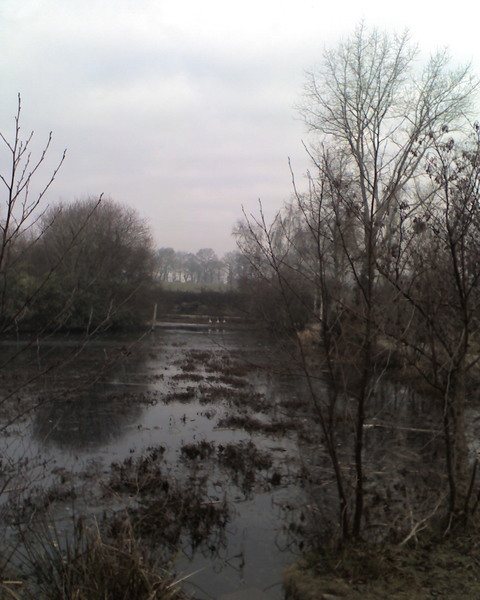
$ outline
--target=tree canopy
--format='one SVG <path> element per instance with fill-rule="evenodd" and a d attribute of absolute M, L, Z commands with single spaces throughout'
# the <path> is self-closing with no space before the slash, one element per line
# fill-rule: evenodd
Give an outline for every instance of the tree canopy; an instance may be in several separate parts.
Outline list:
<path fill-rule="evenodd" d="M 55 327 L 82 328 L 88 326 L 109 326 L 113 324 L 128 324 L 140 320 L 138 312 L 141 308 L 140 294 L 145 295 L 153 276 L 154 260 L 153 242 L 148 225 L 133 209 L 125 207 L 111 200 L 90 198 L 52 207 L 45 212 L 38 226 L 38 239 L 30 258 L 30 277 L 46 281 L 28 317 L 29 321 Z M 54 309 L 46 312 L 44 303 L 48 303 Z"/>

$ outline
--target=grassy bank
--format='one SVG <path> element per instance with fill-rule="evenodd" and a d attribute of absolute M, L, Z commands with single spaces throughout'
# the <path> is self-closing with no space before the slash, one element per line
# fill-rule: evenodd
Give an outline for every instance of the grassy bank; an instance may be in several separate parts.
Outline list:
<path fill-rule="evenodd" d="M 426 535 L 418 540 L 402 545 L 381 544 L 377 545 L 356 544 L 330 554 L 313 553 L 298 560 L 286 571 L 284 582 L 287 600 L 333 600 L 340 598 L 348 600 L 425 600 L 438 597 L 450 600 L 471 600 L 480 598 L 480 533 L 476 531 L 470 533 L 452 534 L 446 537 Z"/>

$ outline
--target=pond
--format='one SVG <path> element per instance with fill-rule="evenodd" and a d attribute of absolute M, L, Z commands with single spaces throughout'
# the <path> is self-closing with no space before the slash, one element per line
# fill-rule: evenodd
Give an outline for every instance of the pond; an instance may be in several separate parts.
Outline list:
<path fill-rule="evenodd" d="M 45 340 L 24 350 L 21 341 L 13 340 L 0 346 L 3 379 L 1 413 L 4 424 L 14 415 L 18 417 L 2 431 L 3 487 L 16 489 L 16 518 L 27 520 L 46 511 L 54 515 L 58 531 L 68 531 L 73 519 L 84 512 L 101 520 L 106 511 L 128 512 L 143 526 L 142 532 L 154 544 L 168 529 L 177 548 L 175 572 L 195 599 L 206 600 L 248 588 L 258 588 L 273 600 L 282 598 L 282 572 L 299 553 L 305 540 L 305 525 L 313 513 L 315 527 L 325 524 L 322 535 L 328 535 L 328 525 L 336 522 L 335 480 L 319 427 L 305 406 L 310 402 L 304 381 L 283 363 L 276 364 L 269 341 L 245 327 L 222 324 L 165 324 L 141 338 L 106 336 L 92 340 L 80 354 L 81 340 Z M 441 407 L 429 397 L 419 396 L 403 384 L 379 380 L 369 403 L 365 435 L 365 532 L 376 540 L 403 529 L 408 534 L 414 523 L 428 517 L 446 488 L 441 431 Z M 337 446 L 344 474 L 353 473 L 352 399 L 346 396 L 338 415 Z M 174 495 L 184 511 L 172 517 L 157 498 Z M 318 402 L 325 402 L 329 388 L 321 377 L 312 382 Z M 9 469 L 22 475 L 28 486 L 8 478 Z"/>
<path fill-rule="evenodd" d="M 176 564 L 177 576 L 186 578 L 183 586 L 197 598 L 217 598 L 226 593 L 256 587 L 273 599 L 282 598 L 282 570 L 293 560 L 297 547 L 291 529 L 292 520 L 304 504 L 298 446 L 293 432 L 281 426 L 284 411 L 298 392 L 291 378 L 267 370 L 268 350 L 247 328 L 179 326 L 161 327 L 139 340 L 126 337 L 106 337 L 94 340 L 77 356 L 78 341 L 46 341 L 21 353 L 22 367 L 27 384 L 10 380 L 3 390 L 4 395 L 26 394 L 38 404 L 34 411 L 28 411 L 3 432 L 2 453 L 17 470 L 20 466 L 29 485 L 16 501 L 24 512 L 43 503 L 42 497 L 47 489 L 50 509 L 54 512 L 58 527 L 67 529 L 72 516 L 83 511 L 100 513 L 108 503 L 117 507 L 130 499 L 117 493 L 106 501 L 101 479 L 111 481 L 112 463 L 119 472 L 160 447 L 162 472 L 176 481 L 201 481 L 207 503 L 229 502 L 228 518 L 224 527 L 214 530 L 198 545 L 183 535 Z M 8 356 L 12 356 L 22 344 L 14 341 L 2 347 L 5 375 L 8 371 Z M 48 365 L 64 361 L 61 368 L 49 370 Z M 18 359 L 10 363 L 18 368 Z"/>

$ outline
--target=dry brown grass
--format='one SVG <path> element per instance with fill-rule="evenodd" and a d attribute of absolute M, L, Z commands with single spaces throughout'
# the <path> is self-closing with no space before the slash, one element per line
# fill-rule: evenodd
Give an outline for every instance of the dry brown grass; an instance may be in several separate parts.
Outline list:
<path fill-rule="evenodd" d="M 177 585 L 168 572 L 168 567 L 159 563 L 152 552 L 134 536 L 132 527 L 128 523 L 115 538 L 107 540 L 95 523 L 86 529 L 80 520 L 76 523 L 75 531 L 66 539 L 62 539 L 55 527 L 50 523 L 38 527 L 25 538 L 25 559 L 34 575 L 22 589 L 18 598 L 41 600 L 175 600 L 184 597 Z"/>

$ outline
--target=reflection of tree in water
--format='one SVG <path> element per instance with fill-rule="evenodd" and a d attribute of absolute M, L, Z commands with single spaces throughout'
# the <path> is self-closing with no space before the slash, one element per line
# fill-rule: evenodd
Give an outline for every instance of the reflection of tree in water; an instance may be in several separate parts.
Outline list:
<path fill-rule="evenodd" d="M 33 425 L 33 436 L 47 445 L 52 443 L 61 448 L 83 449 L 94 448 L 107 444 L 113 439 L 120 436 L 127 426 L 138 420 L 145 404 L 145 396 L 138 392 L 109 392 L 104 386 L 96 385 L 84 391 L 72 394 L 67 398 L 56 399 L 41 406 L 35 413 Z"/>
<path fill-rule="evenodd" d="M 144 354 L 140 353 L 128 358 L 128 361 L 117 364 L 105 371 L 97 383 L 91 384 L 96 375 L 95 362 L 96 352 L 92 352 L 90 363 L 84 356 L 75 369 L 74 363 L 50 384 L 58 385 L 61 378 L 61 386 L 65 391 L 60 394 L 55 392 L 50 400 L 47 385 L 46 400 L 35 412 L 33 423 L 33 436 L 45 444 L 53 444 L 61 448 L 83 449 L 99 447 L 108 443 L 113 439 L 120 436 L 126 427 L 139 419 L 147 399 L 147 386 L 135 382 L 137 373 L 142 371 L 145 360 Z"/>

